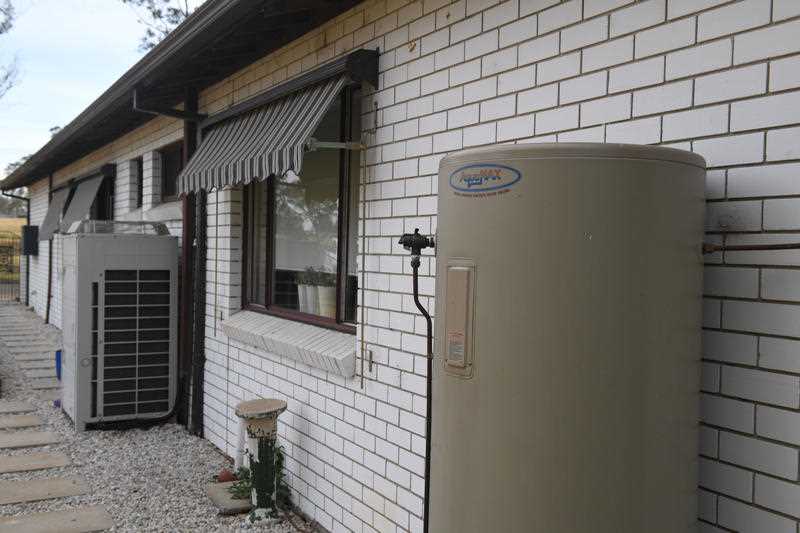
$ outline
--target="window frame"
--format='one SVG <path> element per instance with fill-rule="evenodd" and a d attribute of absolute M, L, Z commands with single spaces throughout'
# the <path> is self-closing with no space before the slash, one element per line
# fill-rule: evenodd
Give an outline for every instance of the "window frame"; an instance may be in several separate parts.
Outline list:
<path fill-rule="evenodd" d="M 182 139 L 161 147 L 156 150 L 159 154 L 159 165 L 161 186 L 160 189 L 161 203 L 176 201 L 179 197 L 177 179 L 185 165 L 183 153 L 184 148 Z M 165 174 L 166 160 L 164 153 L 173 151 L 178 152 L 180 161 L 178 171 L 175 177 L 175 194 L 167 194 L 165 189 L 167 182 Z"/>
<path fill-rule="evenodd" d="M 144 179 L 144 159 L 142 155 L 133 159 L 132 161 L 136 166 L 135 184 L 136 188 L 136 210 L 143 207 Z"/>
<path fill-rule="evenodd" d="M 353 214 L 349 212 L 350 186 L 358 186 L 358 176 L 354 181 L 352 174 L 353 170 L 349 154 L 350 150 L 340 149 L 337 238 L 336 307 L 336 317 L 332 318 L 306 313 L 272 304 L 274 287 L 275 213 L 275 181 L 272 176 L 266 179 L 265 210 L 266 208 L 266 276 L 264 301 L 265 305 L 249 301 L 249 292 L 248 281 L 250 277 L 251 259 L 249 253 L 251 207 L 249 199 L 248 185 L 243 188 L 242 209 L 242 309 L 266 314 L 352 334 L 356 333 L 356 324 L 344 322 L 346 299 L 347 263 L 349 248 L 357 243 L 350 243 L 348 230 Z M 341 102 L 340 138 L 345 141 L 353 141 L 352 120 L 352 100 L 358 96 L 354 89 L 345 88 L 339 98 Z M 356 296 L 356 308 L 359 300 Z"/>

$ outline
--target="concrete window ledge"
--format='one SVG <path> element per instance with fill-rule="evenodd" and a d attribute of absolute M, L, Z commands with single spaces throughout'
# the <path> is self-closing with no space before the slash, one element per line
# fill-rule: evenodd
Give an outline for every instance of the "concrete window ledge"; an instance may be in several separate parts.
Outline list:
<path fill-rule="evenodd" d="M 252 311 L 241 311 L 222 322 L 222 330 L 230 337 L 245 344 L 282 356 L 349 378 L 355 376 L 355 365 L 356 341 L 353 335 Z"/>

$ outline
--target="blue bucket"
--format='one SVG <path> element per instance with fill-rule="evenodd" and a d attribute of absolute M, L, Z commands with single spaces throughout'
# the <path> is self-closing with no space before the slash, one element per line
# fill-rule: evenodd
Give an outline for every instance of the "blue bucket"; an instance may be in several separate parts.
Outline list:
<path fill-rule="evenodd" d="M 56 376 L 59 381 L 61 380 L 62 370 L 62 351 L 58 349 L 55 353 Z"/>

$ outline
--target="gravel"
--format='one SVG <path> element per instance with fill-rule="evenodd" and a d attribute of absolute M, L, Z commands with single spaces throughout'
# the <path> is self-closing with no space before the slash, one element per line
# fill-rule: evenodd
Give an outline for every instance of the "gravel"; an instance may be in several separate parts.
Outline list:
<path fill-rule="evenodd" d="M 231 462 L 206 440 L 190 435 L 181 425 L 166 423 L 145 429 L 76 431 L 70 419 L 50 401 L 41 400 L 27 385 L 27 379 L 11 355 L 3 349 L 0 340 L 0 370 L 3 400 L 24 400 L 37 407 L 36 414 L 44 420 L 44 426 L 19 431 L 55 431 L 63 439 L 59 444 L 43 447 L 2 451 L 6 455 L 21 455 L 46 451 L 65 453 L 72 461 L 67 467 L 0 475 L 2 481 L 78 475 L 83 478 L 91 489 L 90 494 L 0 507 L 0 515 L 14 515 L 70 509 L 92 505 L 104 505 L 117 526 L 110 531 L 158 532 L 167 531 L 263 531 L 273 533 L 288 533 L 298 531 L 286 522 L 271 526 L 250 524 L 245 515 L 230 517 L 220 516 L 205 494 L 205 487 L 223 467 L 231 468 Z M 44 324 L 21 306 L 14 306 L 21 316 L 31 317 L 32 323 L 40 325 L 42 333 L 56 339 L 59 331 Z M 0 311 L 0 330 L 5 329 L 3 322 L 9 320 L 8 313 L 12 306 L 1 306 Z"/>

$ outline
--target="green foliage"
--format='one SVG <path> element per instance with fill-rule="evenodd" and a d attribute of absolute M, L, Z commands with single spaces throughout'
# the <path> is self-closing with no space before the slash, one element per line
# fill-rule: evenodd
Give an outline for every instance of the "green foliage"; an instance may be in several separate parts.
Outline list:
<path fill-rule="evenodd" d="M 236 473 L 237 480 L 227 489 L 234 499 L 249 499 L 251 494 L 252 486 L 250 469 L 241 466 Z"/>
<path fill-rule="evenodd" d="M 274 449 L 274 476 L 276 477 L 277 489 L 275 500 L 278 507 L 285 510 L 291 506 L 291 490 L 285 480 L 284 472 L 285 454 L 283 447 L 277 444 Z M 252 473 L 250 469 L 241 466 L 236 472 L 237 481 L 227 489 L 234 499 L 249 499 L 253 488 L 252 481 Z"/>

